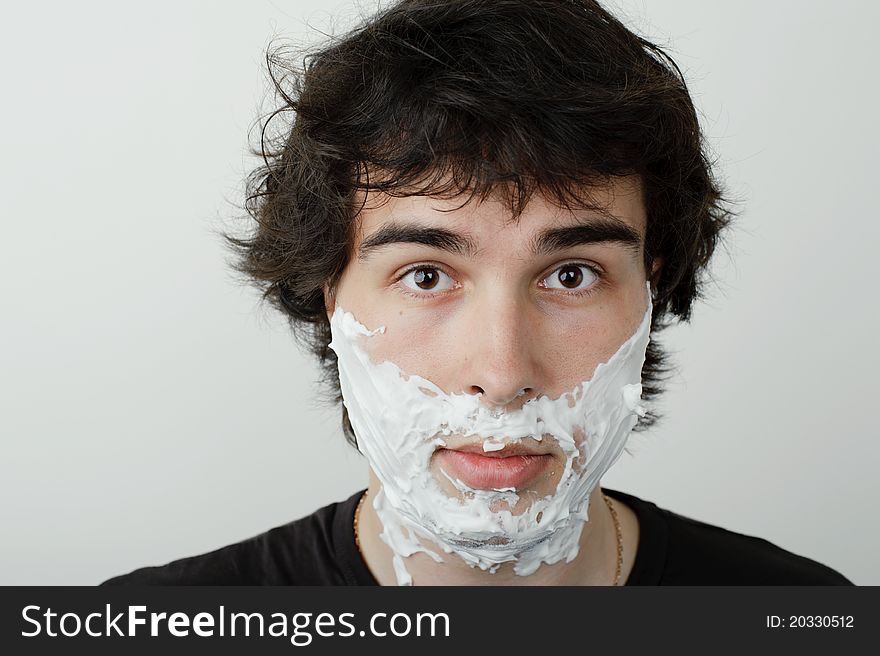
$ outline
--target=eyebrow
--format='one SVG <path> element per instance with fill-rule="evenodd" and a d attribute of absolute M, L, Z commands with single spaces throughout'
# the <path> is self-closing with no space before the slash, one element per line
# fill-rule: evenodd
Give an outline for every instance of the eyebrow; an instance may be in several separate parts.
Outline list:
<path fill-rule="evenodd" d="M 618 218 L 584 218 L 578 224 L 546 229 L 531 240 L 530 249 L 533 255 L 546 255 L 575 246 L 598 243 L 615 243 L 632 252 L 635 256 L 639 255 L 642 239 L 636 230 Z M 398 243 L 409 243 L 422 245 L 452 253 L 472 257 L 477 251 L 477 244 L 468 236 L 442 228 L 429 227 L 414 223 L 392 221 L 384 225 L 363 241 L 358 248 L 358 259 L 367 259 L 371 253 L 387 245 Z"/>
<path fill-rule="evenodd" d="M 374 251 L 389 244 L 400 243 L 409 243 L 418 244 L 461 255 L 473 256 L 477 249 L 475 242 L 467 236 L 442 228 L 428 227 L 413 223 L 398 222 L 394 221 L 384 225 L 362 242 L 358 249 L 358 259 L 365 259 Z"/>
<path fill-rule="evenodd" d="M 586 219 L 574 225 L 548 229 L 542 232 L 533 239 L 531 247 L 532 253 L 536 255 L 547 255 L 560 250 L 585 244 L 602 243 L 610 243 L 617 244 L 628 250 L 635 256 L 639 255 L 642 242 L 641 236 L 634 228 L 616 218 L 603 218 Z"/>

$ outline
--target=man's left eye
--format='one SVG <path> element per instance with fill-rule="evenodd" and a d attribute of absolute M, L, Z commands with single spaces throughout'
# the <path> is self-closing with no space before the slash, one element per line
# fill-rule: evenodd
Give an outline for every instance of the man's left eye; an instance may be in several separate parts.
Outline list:
<path fill-rule="evenodd" d="M 555 270 L 548 276 L 542 280 L 542 286 L 554 289 L 572 290 L 585 289 L 594 283 L 598 278 L 597 274 L 588 266 L 583 264 L 573 264 L 567 264 Z"/>
<path fill-rule="evenodd" d="M 410 270 L 400 280 L 408 287 L 416 291 L 425 291 L 436 292 L 445 291 L 454 287 L 454 283 L 448 275 L 436 267 L 424 266 Z"/>

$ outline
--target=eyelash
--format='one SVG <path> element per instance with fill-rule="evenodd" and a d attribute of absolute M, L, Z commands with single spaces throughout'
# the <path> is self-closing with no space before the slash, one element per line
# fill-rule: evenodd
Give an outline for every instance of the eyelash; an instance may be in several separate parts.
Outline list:
<path fill-rule="evenodd" d="M 581 266 L 591 271 L 597 278 L 596 282 L 586 289 L 569 291 L 557 289 L 547 290 L 570 296 L 586 297 L 596 292 L 605 282 L 604 272 L 597 266 L 583 262 L 564 262 L 552 270 L 540 279 L 542 280 L 562 268 L 569 266 Z M 406 275 L 420 269 L 435 269 L 444 273 L 452 278 L 451 274 L 440 265 L 423 263 L 412 265 L 395 278 L 395 285 L 403 294 L 421 300 L 430 299 L 444 294 L 453 290 L 448 290 L 432 293 L 428 292 L 422 293 L 415 292 L 401 282 Z"/>
<path fill-rule="evenodd" d="M 583 262 L 572 261 L 563 263 L 551 270 L 548 275 L 541 278 L 543 280 L 563 268 L 569 266 L 574 266 L 583 267 L 587 269 L 596 276 L 596 281 L 586 289 L 569 291 L 558 289 L 547 290 L 559 293 L 569 296 L 584 297 L 589 296 L 597 292 L 600 288 L 604 286 L 606 280 L 604 271 L 595 265 Z"/>
<path fill-rule="evenodd" d="M 435 269 L 442 272 L 451 277 L 452 277 L 444 268 L 435 264 L 426 264 L 416 264 L 409 267 L 400 274 L 395 280 L 395 286 L 399 287 L 400 291 L 404 294 L 411 297 L 419 299 L 429 299 L 447 293 L 447 291 L 437 292 L 433 293 L 429 292 L 421 293 L 415 292 L 410 288 L 402 283 L 403 278 L 414 271 L 422 269 Z"/>

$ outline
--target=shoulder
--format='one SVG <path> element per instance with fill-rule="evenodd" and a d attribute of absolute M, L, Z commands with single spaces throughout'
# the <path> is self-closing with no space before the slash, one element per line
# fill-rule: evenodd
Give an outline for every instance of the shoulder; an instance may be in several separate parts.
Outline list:
<path fill-rule="evenodd" d="M 639 540 L 634 564 L 626 585 L 854 585 L 845 576 L 830 567 L 807 557 L 784 549 L 764 539 L 730 530 L 674 512 L 631 494 L 603 487 L 604 492 L 629 506 L 637 515 L 639 526 Z"/>
<path fill-rule="evenodd" d="M 829 566 L 782 548 L 765 539 L 736 532 L 664 509 L 657 508 L 664 516 L 669 532 L 669 547 L 664 577 L 670 582 L 681 585 L 696 584 L 733 585 L 854 585 L 847 578 Z"/>
<path fill-rule="evenodd" d="M 327 505 L 308 515 L 236 543 L 208 552 L 179 559 L 160 565 L 142 567 L 103 581 L 101 586 L 132 585 L 323 585 L 339 583 L 340 575 L 336 563 L 333 530 L 334 518 L 350 503 L 351 499 Z"/>

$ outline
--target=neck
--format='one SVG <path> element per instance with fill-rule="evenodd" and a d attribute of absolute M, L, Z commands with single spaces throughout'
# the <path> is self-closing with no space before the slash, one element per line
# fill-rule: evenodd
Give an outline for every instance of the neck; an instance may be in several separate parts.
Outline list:
<path fill-rule="evenodd" d="M 493 574 L 470 565 L 454 553 L 446 553 L 435 544 L 420 538 L 425 547 L 434 550 L 442 556 L 443 562 L 437 562 L 426 553 L 418 552 L 402 559 L 415 585 L 523 585 L 613 585 L 617 566 L 617 534 L 611 514 L 602 497 L 601 489 L 598 485 L 590 495 L 589 521 L 585 523 L 580 538 L 578 555 L 573 561 L 542 565 L 532 574 L 523 577 L 514 573 L 513 562 L 503 563 Z M 367 565 L 380 585 L 397 585 L 393 564 L 393 552 L 380 536 L 384 528 L 373 507 L 373 501 L 382 486 L 371 469 L 367 497 L 361 506 L 358 527 L 361 551 Z M 634 558 L 632 531 L 633 513 L 620 502 L 614 501 L 621 529 L 624 551 L 624 564 L 618 585 L 623 585 Z"/>

